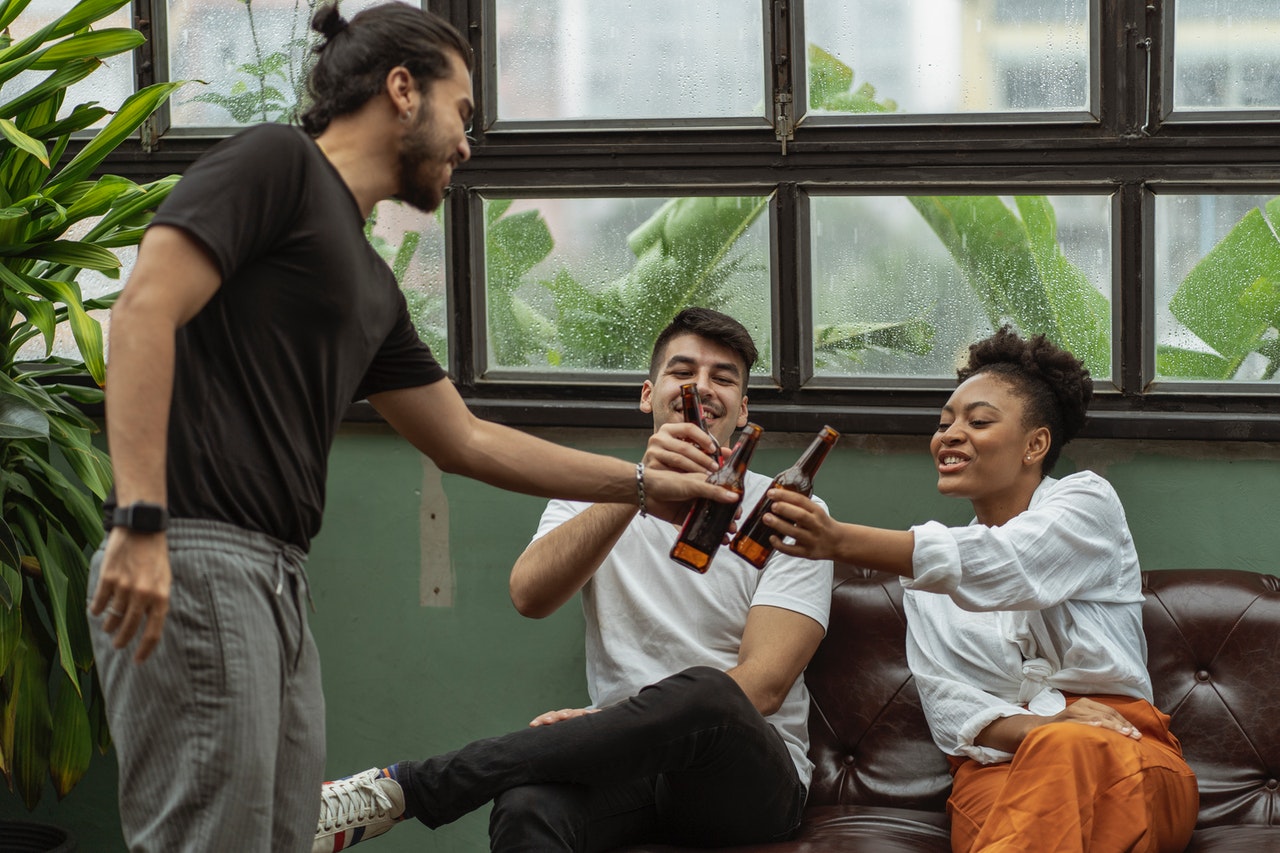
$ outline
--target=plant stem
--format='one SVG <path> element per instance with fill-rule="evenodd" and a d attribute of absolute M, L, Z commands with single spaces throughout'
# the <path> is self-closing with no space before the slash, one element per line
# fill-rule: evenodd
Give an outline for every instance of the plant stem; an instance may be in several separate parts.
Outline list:
<path fill-rule="evenodd" d="M 256 59 L 256 74 L 259 82 L 260 92 L 261 116 L 263 122 L 269 121 L 266 110 L 266 88 L 265 83 L 266 75 L 263 65 L 264 58 L 260 42 L 252 9 L 253 0 L 244 0 L 245 6 L 249 21 L 250 32 Z"/>

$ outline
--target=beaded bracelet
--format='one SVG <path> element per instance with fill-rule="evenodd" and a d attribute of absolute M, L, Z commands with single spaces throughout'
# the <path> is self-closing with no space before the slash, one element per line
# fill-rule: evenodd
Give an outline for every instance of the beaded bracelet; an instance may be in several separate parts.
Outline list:
<path fill-rule="evenodd" d="M 639 462 L 636 466 L 636 479 L 638 499 L 639 512 L 642 517 L 647 517 L 644 478 L 644 462 Z"/>

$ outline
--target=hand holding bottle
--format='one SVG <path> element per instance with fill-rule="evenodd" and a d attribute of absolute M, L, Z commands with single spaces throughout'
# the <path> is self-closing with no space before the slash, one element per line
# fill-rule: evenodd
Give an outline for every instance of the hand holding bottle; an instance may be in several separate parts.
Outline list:
<path fill-rule="evenodd" d="M 782 553 L 803 558 L 839 560 L 842 546 L 847 535 L 846 526 L 832 519 L 825 509 L 804 494 L 786 488 L 770 488 L 765 497 L 772 501 L 769 511 L 763 515 L 762 522 L 774 531 L 769 540 L 772 547 Z"/>
<path fill-rule="evenodd" d="M 689 423 L 667 423 L 650 436 L 643 459 L 647 471 L 667 471 L 701 473 L 704 477 L 719 469 L 721 449 L 711 436 Z"/>
<path fill-rule="evenodd" d="M 731 549 L 757 569 L 763 569 L 774 549 L 771 538 L 777 532 L 767 520 L 773 505 L 770 495 L 777 490 L 783 490 L 808 496 L 812 493 L 814 476 L 839 437 L 839 433 L 830 426 L 825 425 L 797 462 L 777 475 L 773 480 L 769 490 L 758 502 L 731 543 Z"/>
<path fill-rule="evenodd" d="M 705 573 L 734 521 L 745 487 L 745 480 L 748 464 L 763 431 L 757 424 L 748 422 L 725 465 L 708 477 L 708 482 L 734 491 L 738 497 L 736 502 L 729 503 L 700 500 L 694 503 L 686 519 L 671 553 L 672 558 L 695 571 Z"/>

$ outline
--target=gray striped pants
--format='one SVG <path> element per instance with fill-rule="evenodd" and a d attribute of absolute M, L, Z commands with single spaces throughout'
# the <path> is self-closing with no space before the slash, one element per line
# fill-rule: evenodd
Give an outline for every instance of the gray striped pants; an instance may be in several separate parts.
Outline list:
<path fill-rule="evenodd" d="M 160 644 L 143 665 L 132 662 L 137 642 L 117 651 L 101 628 L 102 617 L 89 616 L 96 659 L 119 763 L 119 803 L 123 829 L 130 851 L 309 851 L 315 830 L 324 765 L 324 709 L 318 655 L 307 621 L 308 590 L 300 548 L 221 522 L 174 519 L 167 534 L 173 576 L 168 616 Z M 89 595 L 96 589 L 103 551 L 92 560 Z"/>

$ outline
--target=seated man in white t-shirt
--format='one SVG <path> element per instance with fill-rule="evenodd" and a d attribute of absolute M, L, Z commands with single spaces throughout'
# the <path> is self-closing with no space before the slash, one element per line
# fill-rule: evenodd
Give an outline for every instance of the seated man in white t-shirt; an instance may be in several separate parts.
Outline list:
<path fill-rule="evenodd" d="M 669 558 L 679 528 L 626 505 L 550 502 L 536 535 L 511 572 L 511 599 L 522 614 L 538 619 L 553 612 L 581 590 L 586 622 L 587 680 L 592 707 L 547 712 L 519 732 L 480 741 L 425 761 L 405 761 L 326 784 L 314 851 L 335 851 L 384 832 L 410 816 L 434 829 L 492 800 L 491 850 L 607 850 L 625 844 L 657 842 L 712 846 L 784 839 L 798 825 L 812 771 L 807 754 L 808 695 L 801 674 L 825 633 L 830 602 L 832 564 L 776 554 L 760 572 L 723 546 L 706 575 L 692 572 Z M 714 471 L 735 429 L 747 423 L 747 382 L 757 349 L 742 324 L 719 312 L 694 307 L 681 312 L 658 338 L 639 407 L 653 416 L 655 430 L 642 460 L 645 468 Z M 683 419 L 679 386 L 696 382 L 711 437 Z M 743 506 L 754 506 L 771 479 L 749 472 Z"/>

